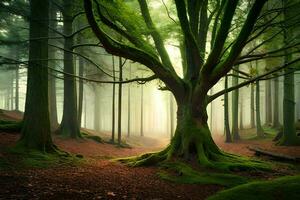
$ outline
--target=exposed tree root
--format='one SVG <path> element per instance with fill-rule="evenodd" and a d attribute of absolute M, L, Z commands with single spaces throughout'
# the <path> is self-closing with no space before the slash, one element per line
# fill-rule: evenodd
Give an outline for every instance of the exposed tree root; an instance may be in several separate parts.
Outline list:
<path fill-rule="evenodd" d="M 204 167 L 210 169 L 215 169 L 223 171 L 248 171 L 246 170 L 253 171 L 268 171 L 272 170 L 271 164 L 261 161 L 238 156 L 223 152 L 220 152 L 220 154 L 215 154 L 217 153 L 210 152 L 209 157 L 203 153 L 193 158 L 196 158 L 196 162 L 200 167 Z M 159 165 L 179 158 L 184 160 L 187 162 L 192 162 L 192 159 L 186 160 L 182 157 L 177 157 L 170 154 L 169 147 L 162 151 L 153 153 L 149 153 L 141 155 L 142 156 L 123 158 L 116 160 L 131 166 L 142 166 Z"/>

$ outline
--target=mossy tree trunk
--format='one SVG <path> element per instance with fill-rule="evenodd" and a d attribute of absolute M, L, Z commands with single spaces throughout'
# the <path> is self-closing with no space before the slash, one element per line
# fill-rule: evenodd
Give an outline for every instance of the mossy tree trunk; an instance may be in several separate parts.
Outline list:
<path fill-rule="evenodd" d="M 52 152 L 56 150 L 51 138 L 48 100 L 48 65 L 47 61 L 48 57 L 48 43 L 47 39 L 48 35 L 48 16 L 49 1 L 31 0 L 30 5 L 30 38 L 46 38 L 40 40 L 30 40 L 29 47 L 29 58 L 27 88 L 25 110 L 23 124 L 21 134 L 21 138 L 17 144 L 27 149 L 32 149 L 47 152 Z"/>
<path fill-rule="evenodd" d="M 62 121 L 60 127 L 60 134 L 65 137 L 77 138 L 81 138 L 80 130 L 78 122 L 77 103 L 76 86 L 76 82 L 74 77 L 65 75 L 64 78 L 64 95 L 63 114 Z M 75 74 L 73 59 L 73 54 L 67 51 L 72 51 L 73 41 L 73 37 L 70 37 L 73 31 L 72 25 L 73 17 L 72 19 L 73 6 L 73 2 L 70 0 L 63 0 L 63 24 L 64 22 L 63 29 L 64 35 L 69 36 L 65 38 L 64 45 L 64 49 L 69 50 L 64 52 L 64 72 L 70 74 Z"/>
<path fill-rule="evenodd" d="M 231 70 L 241 53 L 252 31 L 257 18 L 266 0 L 258 0 L 254 1 L 240 32 L 234 41 L 227 55 L 222 53 L 225 46 L 225 42 L 231 28 L 231 23 L 238 5 L 238 1 L 224 1 L 223 8 L 218 10 L 222 13 L 222 19 L 216 18 L 218 26 L 214 26 L 216 33 L 212 39 L 212 49 L 207 58 L 205 44 L 207 40 L 209 21 L 207 14 L 207 1 L 189 1 L 175 0 L 177 15 L 183 36 L 182 48 L 184 53 L 183 78 L 178 76 L 173 66 L 167 51 L 165 48 L 164 41 L 152 20 L 146 0 L 139 0 L 141 15 L 141 20 L 144 20 L 144 28 L 149 30 L 147 37 L 140 36 L 140 27 L 136 27 L 136 22 L 125 19 L 122 15 L 124 14 L 120 8 L 121 2 L 113 2 L 84 0 L 85 11 L 89 23 L 94 33 L 108 52 L 118 56 L 124 57 L 140 63 L 149 68 L 166 86 L 174 95 L 178 107 L 177 114 L 177 125 L 174 136 L 169 146 L 162 152 L 146 154 L 132 160 L 132 165 L 147 164 L 154 164 L 166 160 L 174 158 L 182 158 L 186 160 L 195 160 L 201 165 L 216 168 L 228 169 L 230 165 L 245 165 L 245 163 L 238 161 L 240 158 L 222 152 L 213 141 L 207 122 L 207 106 L 209 102 L 229 91 L 221 91 L 209 96 L 208 91 L 223 77 Z M 97 22 L 94 15 L 93 6 L 97 8 L 97 14 L 99 18 L 108 28 L 117 32 L 129 41 L 131 45 L 126 45 L 119 39 L 107 34 Z M 115 14 L 118 21 L 121 25 L 108 20 L 100 6 L 111 10 L 111 14 Z M 150 44 L 145 38 L 152 37 L 153 43 Z"/>

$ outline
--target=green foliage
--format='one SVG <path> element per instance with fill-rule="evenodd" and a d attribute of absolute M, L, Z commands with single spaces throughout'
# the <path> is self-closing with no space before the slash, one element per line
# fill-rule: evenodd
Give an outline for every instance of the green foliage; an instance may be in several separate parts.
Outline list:
<path fill-rule="evenodd" d="M 207 199 L 210 200 L 238 200 L 242 199 L 249 200 L 276 200 L 278 199 L 283 200 L 300 199 L 300 175 L 296 176 L 290 176 L 284 177 L 269 181 L 255 182 L 250 183 L 239 186 L 220 192 L 213 196 Z"/>
<path fill-rule="evenodd" d="M 163 171 L 159 173 L 159 176 L 163 179 L 174 182 L 178 183 L 191 184 L 214 184 L 223 186 L 227 187 L 231 187 L 246 183 L 249 181 L 247 178 L 240 176 L 228 173 L 222 173 L 212 172 L 205 170 L 197 171 L 193 169 L 189 166 L 181 162 L 172 162 L 170 163 L 166 163 L 162 165 L 163 167 L 168 169 L 168 171 Z M 169 173 L 169 170 L 175 171 L 176 175 L 173 174 L 175 173 Z"/>

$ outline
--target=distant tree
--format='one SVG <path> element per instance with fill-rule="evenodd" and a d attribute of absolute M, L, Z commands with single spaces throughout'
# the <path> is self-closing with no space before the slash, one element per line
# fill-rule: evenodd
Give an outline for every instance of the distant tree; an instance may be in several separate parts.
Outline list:
<path fill-rule="evenodd" d="M 239 117 L 238 113 L 239 115 L 239 90 L 237 89 L 232 92 L 232 132 L 233 140 L 238 140 L 240 139 L 239 130 L 238 125 L 239 127 L 238 121 Z M 233 69 L 232 84 L 233 85 L 238 85 L 238 81 L 239 81 L 238 77 L 239 73 L 236 71 L 240 68 L 236 67 L 234 71 Z"/>
<path fill-rule="evenodd" d="M 225 137 L 225 142 L 229 143 L 232 142 L 232 138 L 230 129 L 229 120 L 229 108 L 228 108 L 229 106 L 228 93 L 225 93 L 224 96 L 224 121 Z M 225 85 L 225 90 L 228 89 L 228 77 L 226 74 L 225 78 L 225 82 L 224 87 Z"/>
<path fill-rule="evenodd" d="M 300 145 L 300 138 L 296 136 L 295 115 L 295 89 L 294 76 L 295 66 L 291 66 L 291 67 L 284 69 L 284 83 L 283 106 L 283 134 L 281 138 L 278 143 L 280 145 L 287 145 L 285 146 L 294 145 Z M 283 1 L 284 11 L 283 15 L 286 20 L 283 28 L 284 34 L 284 43 L 288 46 L 290 42 L 290 38 L 293 38 L 296 31 L 294 26 L 291 26 L 294 22 L 295 13 L 298 13 L 298 9 L 294 6 L 290 6 L 296 2 L 300 6 L 300 2 L 295 0 L 287 0 Z M 284 58 L 284 62 L 287 63 L 291 61 L 293 55 L 287 50 Z"/>
<path fill-rule="evenodd" d="M 77 97 L 76 90 L 76 82 L 74 77 L 65 75 L 64 80 L 64 93 L 63 114 L 62 119 L 59 130 L 59 134 L 69 137 L 74 138 L 80 138 L 82 137 L 80 133 L 80 127 L 78 121 Z M 62 12 L 63 18 L 63 34 L 65 35 L 64 40 L 64 72 L 70 74 L 75 74 L 74 64 L 74 60 L 72 52 L 73 42 L 74 44 L 73 37 L 74 39 L 73 30 L 73 24 L 72 26 L 73 18 L 73 1 L 69 0 L 63 0 Z"/>

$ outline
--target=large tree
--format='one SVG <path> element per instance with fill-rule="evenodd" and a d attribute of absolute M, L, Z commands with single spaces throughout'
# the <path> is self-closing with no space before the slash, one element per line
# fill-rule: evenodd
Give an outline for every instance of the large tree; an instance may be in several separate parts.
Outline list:
<path fill-rule="evenodd" d="M 251 36 L 259 33 L 264 26 L 255 26 L 266 0 L 255 0 L 250 6 L 250 10 L 247 6 L 243 6 L 245 2 L 236 0 L 230 1 L 202 1 L 190 0 L 186 1 L 174 0 L 177 16 L 176 20 L 167 8 L 170 17 L 173 24 L 169 35 L 163 37 L 159 28 L 159 24 L 154 22 L 146 0 L 138 0 L 139 9 L 134 8 L 135 2 L 129 1 L 85 0 L 84 4 L 87 18 L 95 34 L 109 53 L 139 62 L 147 67 L 166 85 L 166 89 L 170 90 L 175 97 L 178 109 L 177 114 L 177 125 L 174 136 L 169 146 L 164 150 L 157 153 L 144 155 L 133 160 L 131 164 L 151 164 L 175 157 L 180 157 L 184 159 L 196 159 L 199 164 L 206 166 L 229 169 L 243 165 L 238 158 L 222 152 L 214 142 L 207 124 L 208 115 L 206 109 L 208 103 L 227 92 L 252 82 L 263 76 L 261 75 L 232 87 L 209 96 L 208 91 L 237 64 L 252 60 L 247 56 L 241 55 L 243 49 Z M 167 39 L 178 42 L 181 46 L 182 70 L 182 76 L 177 73 L 166 48 Z M 239 24 L 232 23 L 236 12 L 243 10 L 245 18 L 241 17 Z M 212 50 L 206 56 L 206 43 L 211 37 Z M 239 29 L 236 38 L 230 32 L 233 29 Z M 206 10 L 213 10 L 209 15 Z"/>
<path fill-rule="evenodd" d="M 52 152 L 56 149 L 52 142 L 50 131 L 50 123 L 48 105 L 48 65 L 47 61 L 48 57 L 48 24 L 49 14 L 48 16 L 49 1 L 31 0 L 30 3 L 30 33 L 29 54 L 28 77 L 25 109 L 24 118 L 22 129 L 22 135 L 19 144 L 28 149 L 34 149 L 46 152 Z M 42 38 L 37 41 L 36 38 Z"/>

